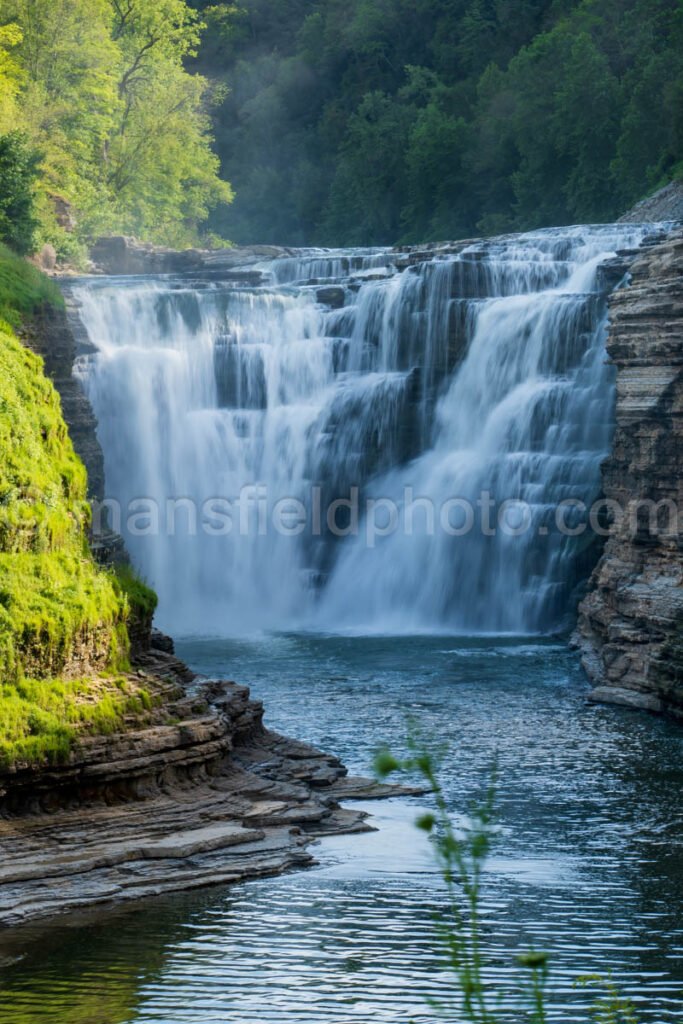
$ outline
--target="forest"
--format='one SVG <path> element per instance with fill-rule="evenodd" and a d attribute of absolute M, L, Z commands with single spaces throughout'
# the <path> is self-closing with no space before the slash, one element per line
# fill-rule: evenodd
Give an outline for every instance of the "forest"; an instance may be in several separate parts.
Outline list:
<path fill-rule="evenodd" d="M 237 3 L 175 0 L 0 0 L 0 237 L 21 250 L 50 242 L 60 258 L 77 260 L 86 241 L 99 233 L 120 232 L 176 246 L 263 242 L 296 245 L 381 245 L 443 239 L 570 223 L 610 221 L 651 190 L 683 173 L 683 10 L 678 0 L 310 0 L 241 0 Z"/>
<path fill-rule="evenodd" d="M 203 16 L 211 26 L 198 59 L 202 73 L 222 80 L 229 90 L 215 115 L 217 150 L 237 196 L 231 209 L 216 213 L 215 230 L 241 243 L 254 240 L 295 244 L 353 245 L 424 241 L 579 222 L 612 220 L 652 188 L 681 173 L 683 154 L 683 11 L 677 0 L 317 0 L 244 0 L 238 7 L 204 6 Z"/>

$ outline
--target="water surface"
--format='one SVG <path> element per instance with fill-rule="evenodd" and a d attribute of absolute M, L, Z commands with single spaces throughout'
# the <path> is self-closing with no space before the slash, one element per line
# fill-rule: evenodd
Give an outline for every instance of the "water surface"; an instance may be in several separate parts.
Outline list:
<path fill-rule="evenodd" d="M 428 737 L 447 746 L 442 772 L 457 813 L 484 784 L 494 757 L 498 757 L 501 832 L 485 882 L 486 943 L 498 981 L 508 983 L 516 949 L 532 944 L 552 953 L 553 1019 L 585 1022 L 588 997 L 571 986 L 578 973 L 612 970 L 622 989 L 637 999 L 642 1020 L 665 1023 L 680 1019 L 683 970 L 681 782 L 683 734 L 671 724 L 643 714 L 585 704 L 586 684 L 564 642 L 506 638 L 402 637 L 349 637 L 291 634 L 234 641 L 193 639 L 178 644 L 179 654 L 198 670 L 247 682 L 266 703 L 268 724 L 339 754 L 353 771 L 367 772 L 376 746 L 384 741 L 400 751 L 411 715 Z M 225 1022 L 232 1024 L 359 1024 L 439 1021 L 423 997 L 449 993 L 450 983 L 432 933 L 432 915 L 445 899 L 427 842 L 411 824 L 424 799 L 369 804 L 378 833 L 327 840 L 316 848 L 319 867 L 281 877 L 165 898 L 20 933 L 9 948 L 17 960 L 3 969 L 0 1024 L 85 1024 Z"/>

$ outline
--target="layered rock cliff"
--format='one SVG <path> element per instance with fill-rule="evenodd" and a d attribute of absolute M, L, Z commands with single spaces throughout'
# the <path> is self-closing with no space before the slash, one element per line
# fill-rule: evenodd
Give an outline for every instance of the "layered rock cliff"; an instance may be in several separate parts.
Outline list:
<path fill-rule="evenodd" d="M 46 375 L 50 378 L 60 397 L 61 409 L 74 450 L 84 464 L 87 475 L 87 494 L 90 501 L 102 501 L 104 497 L 104 457 L 96 432 L 96 420 L 90 404 L 73 370 L 76 357 L 92 347 L 83 328 L 78 332 L 78 318 L 69 315 L 71 301 L 68 289 L 65 289 L 65 307 L 46 303 L 37 308 L 21 327 L 22 341 L 42 358 Z M 89 538 L 95 559 L 104 564 L 126 563 L 127 557 L 121 537 L 106 528 L 106 522 L 95 537 Z"/>
<path fill-rule="evenodd" d="M 604 496 L 613 503 L 610 533 L 580 609 L 575 641 L 581 649 L 584 668 L 595 685 L 592 697 L 655 711 L 664 711 L 683 719 L 683 549 L 681 516 L 683 493 L 683 231 L 677 230 L 659 244 L 637 257 L 631 265 L 626 285 L 613 293 L 609 306 L 608 355 L 617 367 L 616 424 L 612 455 L 603 466 Z"/>

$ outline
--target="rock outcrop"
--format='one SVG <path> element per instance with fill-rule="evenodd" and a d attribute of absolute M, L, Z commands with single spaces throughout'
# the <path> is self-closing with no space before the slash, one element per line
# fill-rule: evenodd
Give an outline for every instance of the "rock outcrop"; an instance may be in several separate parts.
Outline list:
<path fill-rule="evenodd" d="M 672 181 L 638 203 L 630 210 L 619 218 L 618 223 L 668 222 L 678 222 L 683 221 L 683 181 Z"/>
<path fill-rule="evenodd" d="M 638 256 L 631 265 L 629 285 L 619 289 L 610 297 L 608 352 L 617 369 L 616 426 L 612 455 L 603 466 L 603 493 L 613 504 L 613 520 L 603 554 L 593 574 L 588 593 L 580 607 L 575 641 L 582 651 L 584 668 L 595 685 L 592 697 L 683 717 L 683 548 L 681 515 L 683 488 L 683 231 L 677 230 L 664 241 Z"/>
<path fill-rule="evenodd" d="M 52 381 L 60 396 L 62 411 L 74 449 L 86 467 L 88 479 L 88 495 L 90 499 L 102 500 L 104 493 L 104 456 L 96 434 L 96 419 L 88 399 L 73 372 L 77 349 L 77 339 L 67 314 L 67 309 L 45 303 L 30 318 L 26 319 L 20 331 L 21 341 L 43 358 L 45 373 Z M 91 347 L 84 330 L 84 337 L 78 340 Z"/>
<path fill-rule="evenodd" d="M 21 331 L 22 342 L 43 358 L 45 373 L 52 381 L 60 397 L 62 412 L 74 449 L 87 469 L 88 497 L 90 501 L 102 502 L 105 492 L 104 457 L 96 432 L 97 422 L 89 401 L 73 371 L 76 356 L 92 351 L 92 345 L 77 316 L 73 312 L 73 300 L 66 286 L 63 290 L 65 302 L 64 308 L 48 304 L 42 306 L 24 322 Z M 105 523 L 98 523 L 97 533 L 89 538 L 94 557 L 102 564 L 114 564 L 128 561 L 121 536 L 108 529 Z"/>
<path fill-rule="evenodd" d="M 104 236 L 97 239 L 91 247 L 90 256 L 97 271 L 111 275 L 173 274 L 201 272 L 204 276 L 219 272 L 222 280 L 230 280 L 232 275 L 237 280 L 245 280 L 251 283 L 260 283 L 260 274 L 251 268 L 257 263 L 295 254 L 297 250 L 268 245 L 240 246 L 211 250 L 191 249 L 177 250 L 142 242 L 128 236 Z"/>
<path fill-rule="evenodd" d="M 307 846 L 319 836 L 369 830 L 364 812 L 341 809 L 342 798 L 377 798 L 396 794 L 400 789 L 349 776 L 337 758 L 263 728 L 263 705 L 250 699 L 248 688 L 225 681 L 187 686 L 188 670 L 169 653 L 153 650 L 141 662 L 146 684 L 167 687 L 166 697 L 147 726 L 111 736 L 88 737 L 73 751 L 67 763 L 50 768 L 18 767 L 0 774 L 0 927 L 101 904 L 275 873 L 315 862 Z"/>

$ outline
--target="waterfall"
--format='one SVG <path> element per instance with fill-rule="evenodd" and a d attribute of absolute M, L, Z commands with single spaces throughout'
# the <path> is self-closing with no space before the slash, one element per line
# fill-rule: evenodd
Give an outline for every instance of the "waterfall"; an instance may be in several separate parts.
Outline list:
<path fill-rule="evenodd" d="M 557 528 L 557 508 L 564 508 L 562 523 L 573 524 L 577 502 L 589 506 L 600 491 L 600 464 L 610 448 L 614 375 L 604 352 L 606 301 L 616 252 L 640 246 L 648 229 L 627 225 L 556 229 L 422 250 L 312 250 L 260 265 L 261 284 L 186 277 L 81 279 L 71 289 L 90 344 L 75 365 L 98 418 L 112 525 L 121 530 L 138 571 L 159 591 L 159 623 L 173 632 L 228 633 L 261 628 L 531 632 L 561 628 L 592 559 L 590 536 Z"/>

